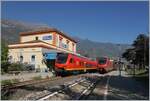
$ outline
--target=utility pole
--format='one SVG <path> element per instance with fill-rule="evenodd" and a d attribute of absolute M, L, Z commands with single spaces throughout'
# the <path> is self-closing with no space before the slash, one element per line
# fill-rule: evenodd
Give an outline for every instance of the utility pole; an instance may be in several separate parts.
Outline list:
<path fill-rule="evenodd" d="M 121 58 L 119 58 L 119 76 L 121 76 Z"/>
<path fill-rule="evenodd" d="M 145 67 L 146 61 L 145 63 L 146 59 L 146 55 L 145 57 L 146 53 L 145 55 L 146 49 L 146 39 L 144 37 L 144 64 L 143 62 L 144 66 L 145 69 Z"/>
<path fill-rule="evenodd" d="M 121 52 L 120 54 L 121 50 L 120 44 L 117 44 L 118 48 L 119 46 L 119 50 L 118 54 L 119 52 L 118 57 L 119 57 L 118 62 L 119 74 L 120 77 L 121 75 Z"/>

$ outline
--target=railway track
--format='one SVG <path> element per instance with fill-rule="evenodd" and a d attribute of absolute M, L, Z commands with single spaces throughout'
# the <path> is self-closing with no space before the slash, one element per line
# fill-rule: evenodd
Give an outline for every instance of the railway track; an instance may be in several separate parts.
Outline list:
<path fill-rule="evenodd" d="M 53 100 L 58 99 L 62 100 L 71 99 L 82 99 L 83 96 L 88 95 L 88 94 L 94 87 L 97 81 L 98 80 L 94 80 L 95 77 L 99 77 L 96 75 L 91 75 L 91 76 L 88 74 L 82 74 L 80 75 L 64 77 L 57 77 L 49 79 L 44 79 L 36 81 L 34 80 L 27 81 L 11 85 L 12 86 L 3 86 L 1 90 L 2 91 L 2 95 L 8 94 L 6 93 L 12 94 L 11 91 L 13 92 L 17 92 L 15 95 L 20 95 L 20 97 L 16 99 L 25 100 Z M 26 92 L 21 94 L 19 92 L 23 92 L 21 91 Z"/>
<path fill-rule="evenodd" d="M 14 83 L 10 85 L 3 85 L 1 86 L 1 90 L 6 90 L 13 89 L 24 86 L 29 85 L 33 85 L 34 84 L 46 82 L 60 79 L 62 77 L 55 77 L 53 78 L 49 78 L 38 80 L 30 80 L 17 83 Z"/>
<path fill-rule="evenodd" d="M 92 90 L 93 90 L 98 80 L 99 79 L 95 80 L 93 78 L 85 77 L 84 77 L 76 80 L 75 80 L 72 82 L 68 84 L 64 85 L 63 86 L 62 88 L 56 91 L 52 92 L 50 90 L 49 94 L 48 94 L 37 99 L 35 99 L 39 101 L 42 100 L 79 100 L 84 98 L 84 97 L 89 95 Z"/>

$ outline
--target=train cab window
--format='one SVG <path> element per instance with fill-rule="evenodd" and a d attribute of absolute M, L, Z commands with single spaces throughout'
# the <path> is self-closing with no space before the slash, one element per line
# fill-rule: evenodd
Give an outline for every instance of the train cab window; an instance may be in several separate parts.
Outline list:
<path fill-rule="evenodd" d="M 58 53 L 57 56 L 57 63 L 63 64 L 66 63 L 66 62 L 68 58 L 68 54 L 62 53 Z"/>
<path fill-rule="evenodd" d="M 99 60 L 99 64 L 105 64 L 107 62 L 107 58 L 100 58 Z"/>

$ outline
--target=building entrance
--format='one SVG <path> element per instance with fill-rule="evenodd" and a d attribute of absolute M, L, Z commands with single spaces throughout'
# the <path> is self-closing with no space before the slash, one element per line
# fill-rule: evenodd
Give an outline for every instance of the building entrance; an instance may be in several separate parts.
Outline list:
<path fill-rule="evenodd" d="M 50 71 L 53 73 L 55 73 L 55 62 L 57 54 L 58 53 L 45 53 L 44 55 L 45 59 L 45 63 L 47 66 L 47 67 L 49 70 Z"/>

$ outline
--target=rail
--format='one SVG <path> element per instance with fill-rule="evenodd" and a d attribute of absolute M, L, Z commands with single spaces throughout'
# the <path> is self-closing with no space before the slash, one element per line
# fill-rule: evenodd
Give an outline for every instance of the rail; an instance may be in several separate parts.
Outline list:
<path fill-rule="evenodd" d="M 80 95 L 76 96 L 76 98 L 72 98 L 78 100 L 82 99 L 82 97 L 86 95 L 87 96 L 90 94 L 86 94 L 84 93 L 91 92 L 91 90 L 94 90 L 91 88 L 94 88 L 98 80 L 97 80 L 93 82 L 89 82 L 86 77 L 82 78 L 82 79 L 80 78 L 79 80 L 75 80 L 75 81 L 67 85 L 64 85 L 63 88 L 59 89 L 58 91 L 50 92 L 49 94 L 45 95 L 44 96 L 39 98 L 40 99 L 35 99 L 39 101 L 42 100 L 48 100 L 54 96 L 56 95 L 58 98 L 59 93 L 60 95 L 63 94 L 64 94 L 65 90 L 71 89 L 73 87 L 78 86 L 82 86 L 85 88 L 80 90 L 82 91 L 78 91 L 80 92 Z M 85 83 L 88 85 L 86 86 L 82 85 L 79 83 Z"/>

